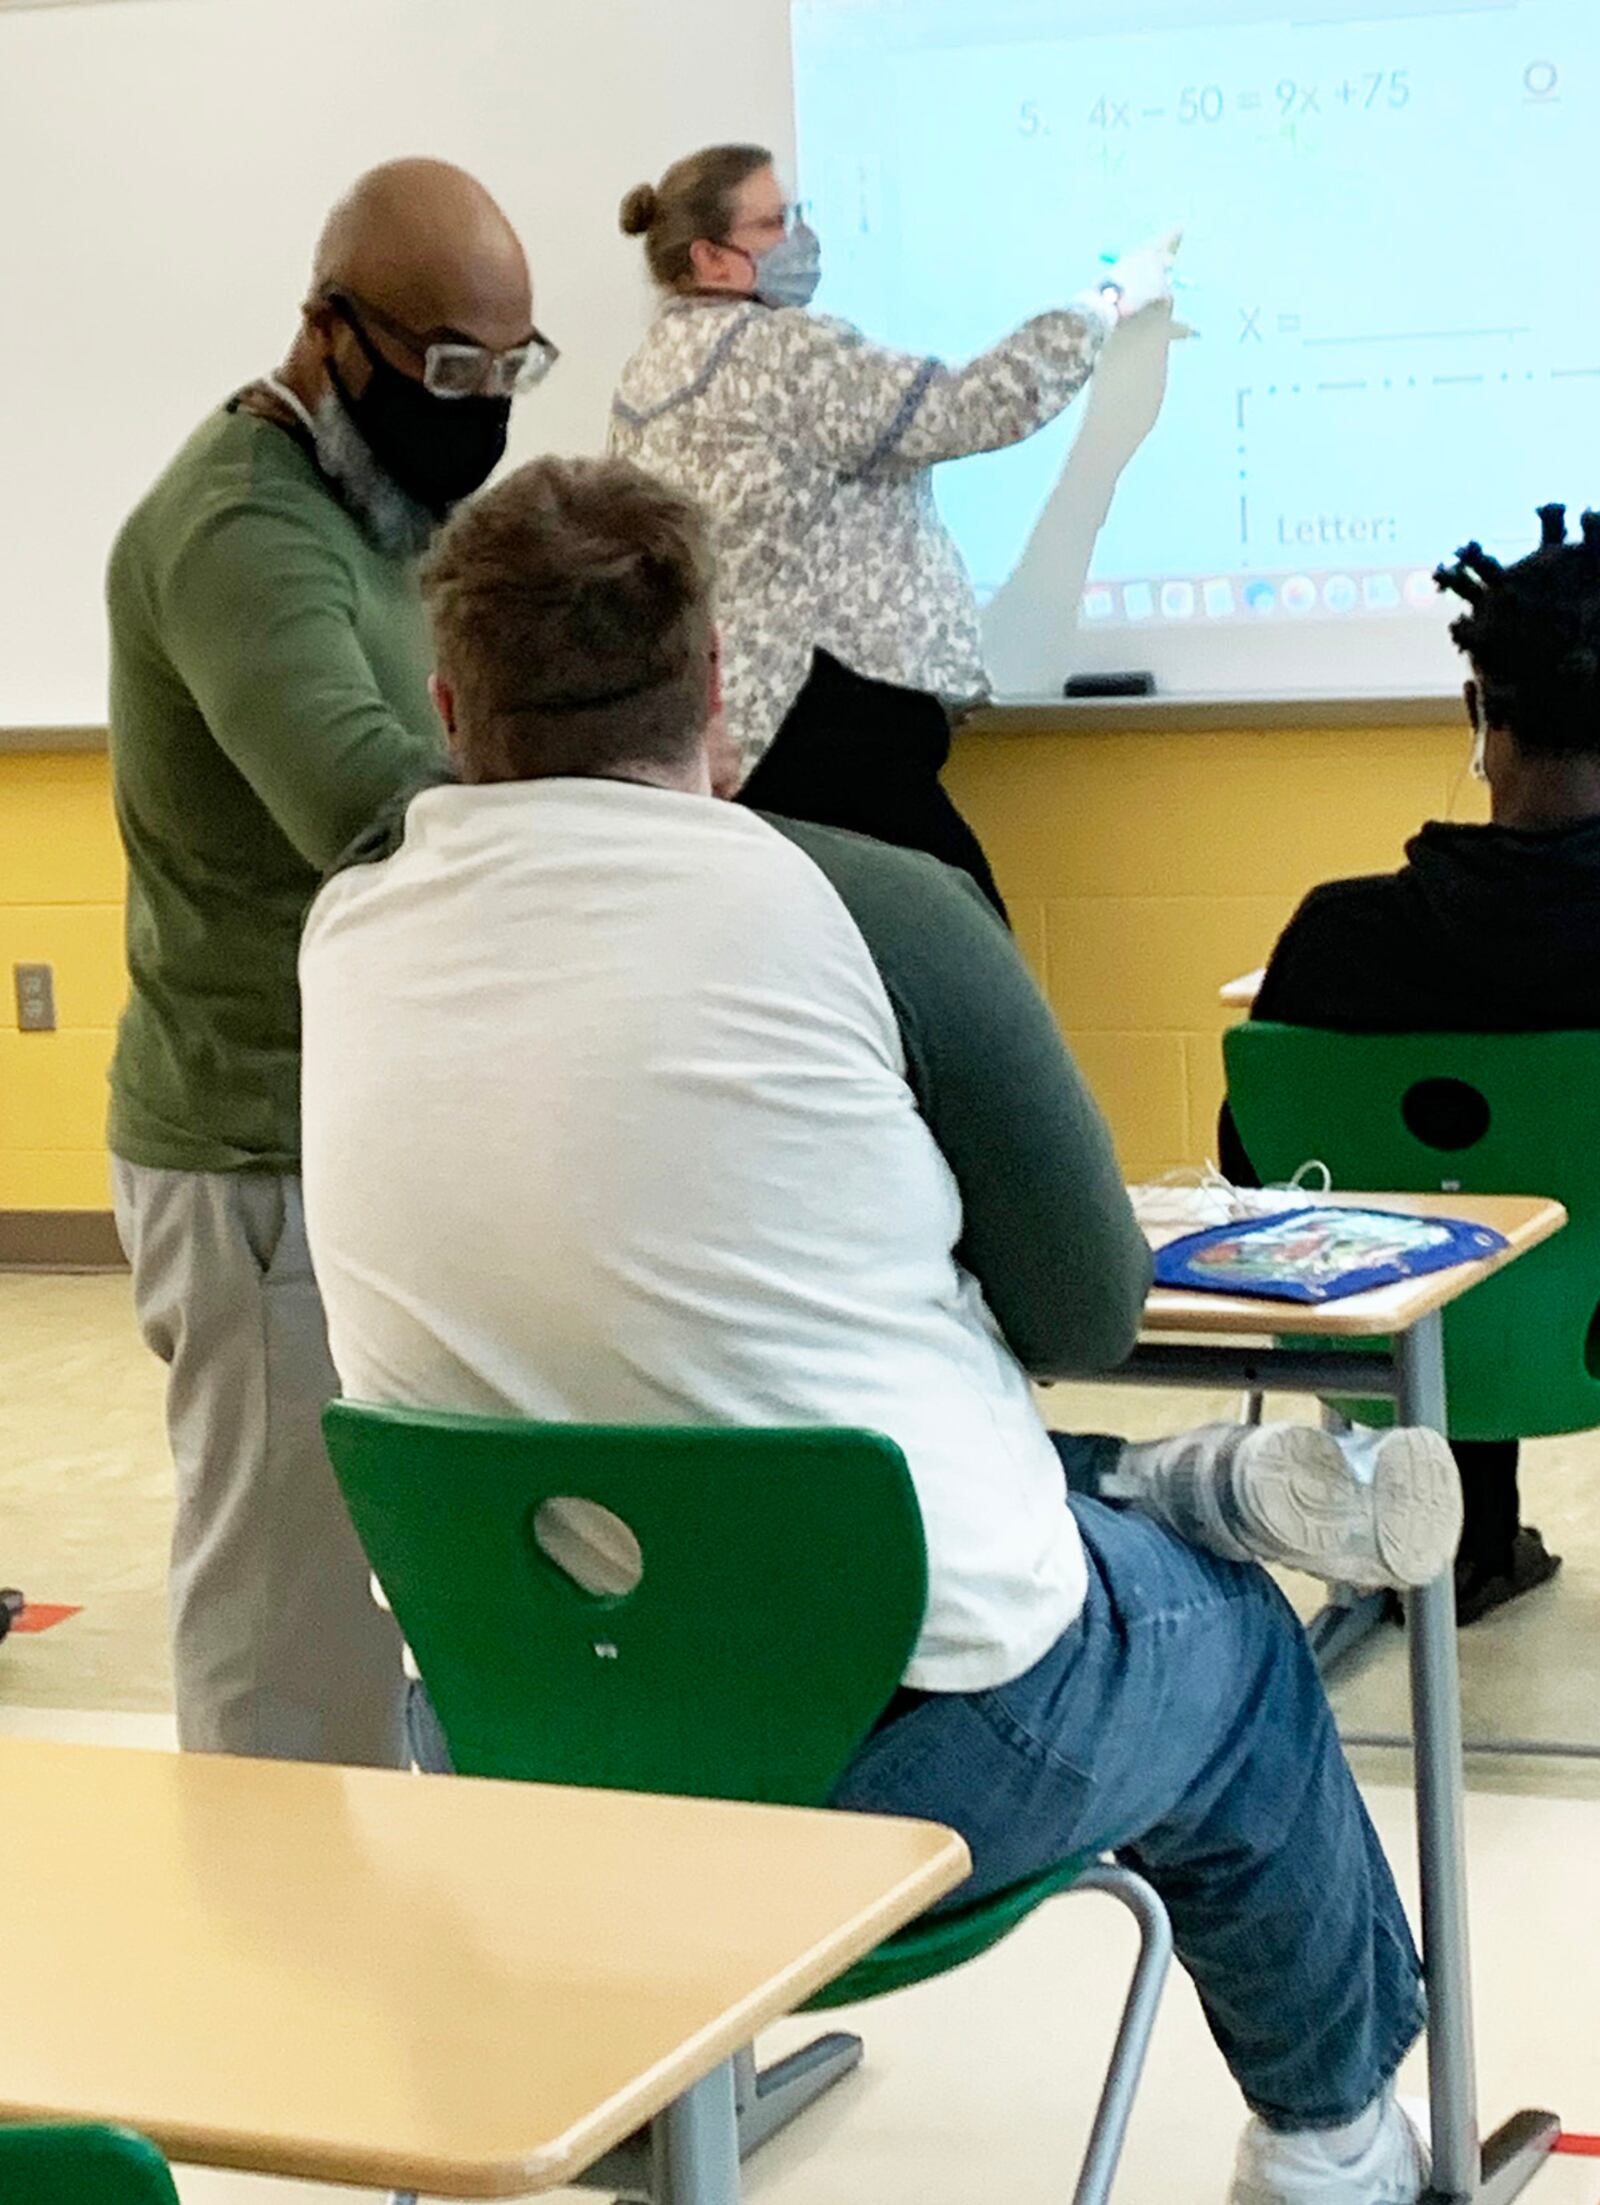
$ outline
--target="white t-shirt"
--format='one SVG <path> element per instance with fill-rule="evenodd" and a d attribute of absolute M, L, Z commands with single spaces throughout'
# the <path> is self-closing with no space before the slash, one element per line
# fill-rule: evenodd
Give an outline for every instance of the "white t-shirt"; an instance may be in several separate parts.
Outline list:
<path fill-rule="evenodd" d="M 908 906 L 920 937 L 965 929 L 1037 1003 L 1002 929 L 933 862 L 823 830 L 784 830 L 734 805 L 612 781 L 552 780 L 487 788 L 437 787 L 414 800 L 395 854 L 339 874 L 317 898 L 304 939 L 304 1173 L 308 1229 L 344 1393 L 381 1403 L 581 1421 L 860 1426 L 888 1433 L 905 1453 L 926 1522 L 930 1602 L 907 1682 L 929 1690 L 974 1690 L 1020 1675 L 1074 1619 L 1085 1593 L 1085 1561 L 1029 1381 L 976 1280 L 953 1253 L 965 1227 L 962 1191 L 911 1086 L 902 1018 L 865 934 L 824 865 L 873 876 L 884 908 Z M 1129 1272 L 1106 1291 L 1138 1308 L 1131 1216 L 1112 1225 Z M 1107 1143 L 1091 1169 L 1115 1173 Z"/>

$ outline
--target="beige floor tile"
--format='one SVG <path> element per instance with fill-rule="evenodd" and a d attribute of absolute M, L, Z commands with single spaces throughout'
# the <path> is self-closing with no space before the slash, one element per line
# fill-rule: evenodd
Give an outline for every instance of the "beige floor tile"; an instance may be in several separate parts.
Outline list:
<path fill-rule="evenodd" d="M 127 1277 L 0 1277 L 0 1583 L 19 1585 L 37 1600 L 81 1604 L 84 1613 L 40 1636 L 17 1636 L 0 1649 L 0 1703 L 160 1712 L 172 1704 L 162 1584 L 172 1502 L 172 1477 L 162 1418 L 163 1372 L 137 1339 Z"/>

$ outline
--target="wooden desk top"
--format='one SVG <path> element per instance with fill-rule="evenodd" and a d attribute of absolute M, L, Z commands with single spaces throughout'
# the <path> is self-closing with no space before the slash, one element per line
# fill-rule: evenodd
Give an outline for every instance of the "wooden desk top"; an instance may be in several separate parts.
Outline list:
<path fill-rule="evenodd" d="M 7 1992 L 0 2013 L 0 2119 L 113 2119 L 133 2124 L 181 2160 L 452 2196 L 509 2196 L 562 2185 L 776 2019 L 962 1880 L 970 1863 L 960 1838 L 936 1825 L 850 1815 L 264 1762 L 0 1741 L 0 1943 Z"/>
<path fill-rule="evenodd" d="M 1426 1215 L 1440 1215 L 1487 1226 L 1504 1235 L 1510 1245 L 1501 1255 L 1319 1306 L 1155 1287 L 1146 1302 L 1142 1331 L 1150 1336 L 1187 1333 L 1211 1336 L 1361 1338 L 1385 1336 L 1405 1331 L 1424 1316 L 1449 1304 L 1494 1272 L 1562 1230 L 1568 1215 L 1559 1203 L 1539 1197 L 1346 1193 L 1308 1196 L 1308 1200 Z M 1154 1247 L 1179 1236 L 1180 1228 L 1150 1232 Z"/>
<path fill-rule="evenodd" d="M 1227 982 L 1219 989 L 1219 1000 L 1226 1007 L 1247 1009 L 1252 1007 L 1260 991 L 1265 975 L 1265 968 L 1261 967 Z"/>

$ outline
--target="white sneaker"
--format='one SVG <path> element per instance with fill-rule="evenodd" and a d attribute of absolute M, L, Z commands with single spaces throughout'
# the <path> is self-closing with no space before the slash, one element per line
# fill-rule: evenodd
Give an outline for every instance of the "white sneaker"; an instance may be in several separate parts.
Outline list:
<path fill-rule="evenodd" d="M 1429 1429 L 1401 1427 L 1376 1435 L 1359 1432 L 1338 1436 L 1306 1426 L 1277 1425 L 1254 1428 L 1236 1460 L 1234 1484 L 1242 1511 L 1280 1548 L 1274 1559 L 1333 1581 L 1365 1589 L 1407 1589 L 1430 1583 L 1452 1565 L 1462 1530 L 1463 1498 L 1459 1473 L 1445 1438 Z"/>
<path fill-rule="evenodd" d="M 1392 2096 L 1385 2096 L 1371 2141 L 1348 2157 L 1341 2157 L 1326 2132 L 1276 2133 L 1252 2119 L 1241 2142 L 1228 2205 L 1416 2205 L 1429 2181 L 1429 2156 L 1420 2136 Z"/>
<path fill-rule="evenodd" d="M 1339 1437 L 1310 1425 L 1207 1426 L 1169 1440 L 1128 1444 L 1101 1491 L 1150 1512 L 1186 1539 L 1237 1560 L 1252 1559 L 1289 1566 L 1331 1582 L 1363 1589 L 1404 1589 L 1429 1583 L 1451 1565 L 1462 1527 L 1462 1494 L 1458 1470 L 1442 1436 L 1420 1427 Z"/>

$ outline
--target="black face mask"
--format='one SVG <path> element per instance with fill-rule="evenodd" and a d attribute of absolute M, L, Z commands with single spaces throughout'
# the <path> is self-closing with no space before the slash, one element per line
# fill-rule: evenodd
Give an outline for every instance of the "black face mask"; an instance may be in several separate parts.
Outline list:
<path fill-rule="evenodd" d="M 506 450 L 511 398 L 440 397 L 391 365 L 376 349 L 352 315 L 344 316 L 372 368 L 368 384 L 358 396 L 350 391 L 330 356 L 326 368 L 338 399 L 379 464 L 400 489 L 441 520 L 486 480 Z"/>

